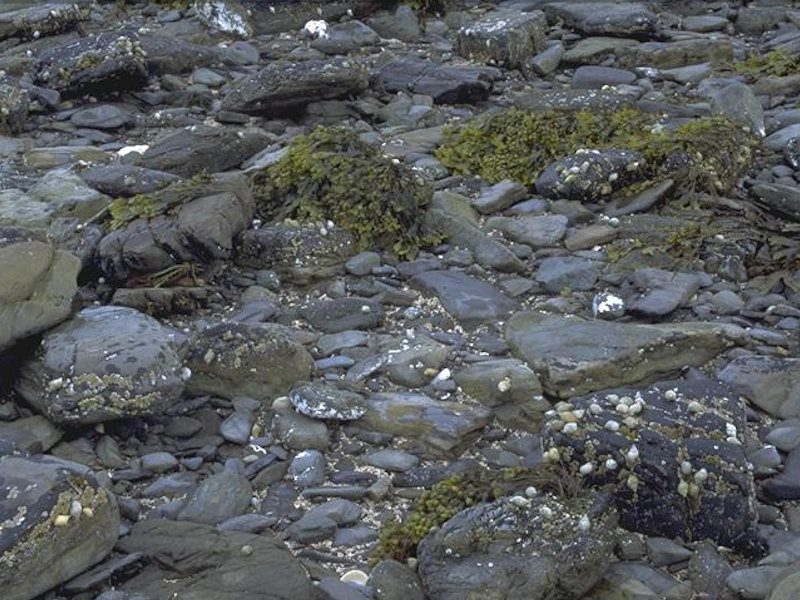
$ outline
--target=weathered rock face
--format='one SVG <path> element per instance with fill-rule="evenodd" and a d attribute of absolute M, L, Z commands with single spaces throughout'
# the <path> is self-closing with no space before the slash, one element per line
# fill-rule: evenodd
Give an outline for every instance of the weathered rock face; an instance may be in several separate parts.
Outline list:
<path fill-rule="evenodd" d="M 229 398 L 248 396 L 270 404 L 278 396 L 286 394 L 294 382 L 308 380 L 313 366 L 313 360 L 304 347 L 295 340 L 290 329 L 281 325 L 268 323 L 252 324 L 237 323 L 214 325 L 200 332 L 192 342 L 186 363 L 192 374 L 186 385 L 189 391 L 200 394 L 207 393 Z"/>
<path fill-rule="evenodd" d="M 488 70 L 474 67 L 449 67 L 439 65 L 435 62 L 413 58 L 403 58 L 389 63 L 380 68 L 377 77 L 383 89 L 390 93 L 399 92 L 419 93 L 432 96 L 437 103 L 450 104 L 479 102 L 487 98 L 492 88 L 492 78 Z"/>
<path fill-rule="evenodd" d="M 719 372 L 719 378 L 735 387 L 751 402 L 762 410 L 773 416 L 786 419 L 800 416 L 800 360 L 796 358 L 786 358 L 762 356 L 742 356 L 734 359 Z"/>
<path fill-rule="evenodd" d="M 296 0 L 278 0 L 266 3 L 261 0 L 240 0 L 246 10 L 254 31 L 259 34 L 270 34 L 284 31 L 301 29 L 306 22 L 315 19 L 323 19 L 327 21 L 335 21 L 345 15 L 352 15 L 358 18 L 369 14 L 381 6 L 380 0 L 314 0 L 307 2 L 300 2 Z"/>
<path fill-rule="evenodd" d="M 30 105 L 30 98 L 28 93 L 16 82 L 9 77 L 0 75 L 0 133 L 6 132 L 14 134 L 18 134 L 23 131 L 28 114 Z"/>
<path fill-rule="evenodd" d="M 338 98 L 348 94 L 361 92 L 367 88 L 367 72 L 355 59 L 312 60 L 295 63 L 273 63 L 252 76 L 246 76 L 230 85 L 222 104 L 223 109 L 247 113 L 273 116 L 302 109 L 309 103 Z"/>
<path fill-rule="evenodd" d="M 119 228 L 106 235 L 99 244 L 98 261 L 103 272 L 112 279 L 119 280 L 135 275 L 151 273 L 183 263 L 204 263 L 232 257 L 235 237 L 250 224 L 254 211 L 253 200 L 244 178 L 240 176 L 220 176 L 193 181 L 179 182 L 167 188 L 144 197 L 116 201 L 111 207 L 111 213 Z"/>
<path fill-rule="evenodd" d="M 244 597 L 260 600 L 322 600 L 300 562 L 294 558 L 282 543 L 270 536 L 220 530 L 207 525 L 156 519 L 138 522 L 133 528 L 131 534 L 120 541 L 120 549 L 129 553 L 142 552 L 151 562 L 144 571 L 126 583 L 125 589 L 159 600 L 168 600 L 176 594 L 197 600 L 239 600 Z"/>
<path fill-rule="evenodd" d="M 524 312 L 512 316 L 506 327 L 506 339 L 514 354 L 525 360 L 538 374 L 547 393 L 564 398 L 596 390 L 648 380 L 679 370 L 688 365 L 701 366 L 724 350 L 746 341 L 747 334 L 737 326 L 697 322 L 656 325 L 627 324 Z"/>
<path fill-rule="evenodd" d="M 615 150 L 584 150 L 555 162 L 545 169 L 535 183 L 537 192 L 546 197 L 555 199 L 564 198 L 573 200 L 588 201 L 607 196 L 631 183 L 642 170 L 645 161 L 639 153 L 626 150 Z"/>
<path fill-rule="evenodd" d="M 476 60 L 481 60 L 504 65 L 510 68 L 520 68 L 534 53 L 543 50 L 547 25 L 544 13 L 537 11 L 529 13 L 522 13 L 513 10 L 501 11 L 490 12 L 474 24 L 459 30 L 456 39 L 456 51 L 462 56 Z"/>
<path fill-rule="evenodd" d="M 423 539 L 418 548 L 419 571 L 424 590 L 431 600 L 457 600 L 480 597 L 489 600 L 514 600 L 554 598 L 573 600 L 580 598 L 600 579 L 613 559 L 613 550 L 616 540 L 616 513 L 608 505 L 607 499 L 590 500 L 585 498 L 562 502 L 546 495 L 539 495 L 519 506 L 504 498 L 488 504 L 480 504 L 459 513 L 444 524 L 439 530 Z M 581 519 L 589 526 L 581 526 Z"/>
<path fill-rule="evenodd" d="M 661 382 L 646 388 L 619 388 L 575 398 L 549 421 L 545 455 L 568 463 L 571 470 L 593 485 L 612 489 L 623 527 L 646 534 L 689 540 L 709 539 L 749 554 L 760 552 L 756 531 L 755 487 L 741 440 L 746 427 L 744 403 L 730 387 L 711 380 Z"/>
<path fill-rule="evenodd" d="M 619 3 L 611 2 L 556 2 L 544 5 L 545 14 L 552 20 L 559 19 L 567 26 L 588 35 L 603 35 L 632 37 L 639 35 L 646 35 L 653 32 L 657 24 L 657 16 L 643 4 L 632 2 Z"/>
<path fill-rule="evenodd" d="M 58 91 L 65 97 L 73 97 L 88 93 L 100 95 L 123 89 L 137 89 L 146 82 L 147 74 L 145 55 L 135 35 L 118 34 L 114 32 L 100 34 L 91 38 L 85 38 L 47 50 L 41 54 L 37 79 L 42 85 Z"/>
<path fill-rule="evenodd" d="M 48 456 L 5 456 L 0 459 L 0 496 L 3 500 L 0 512 L 3 522 L 0 538 L 0 593 L 6 600 L 29 600 L 70 579 L 101 560 L 110 552 L 117 539 L 120 519 L 115 499 L 109 492 L 100 487 L 88 467 Z"/>
<path fill-rule="evenodd" d="M 12 37 L 18 37 L 24 39 L 36 38 L 69 29 L 79 22 L 87 19 L 90 11 L 90 3 L 85 0 L 80 0 L 76 2 L 50 2 L 35 6 L 0 13 L 0 41 Z"/>
<path fill-rule="evenodd" d="M 44 338 L 35 356 L 23 366 L 15 388 L 29 403 L 54 423 L 95 423 L 125 417 L 156 414 L 180 396 L 183 390 L 182 367 L 176 335 L 148 316 L 128 308 L 107 306 L 83 309 L 71 320 L 48 333 Z"/>
<path fill-rule="evenodd" d="M 71 254 L 56 249 L 27 230 L 7 227 L 0 227 L 0 277 L 3 283 L 0 289 L 0 353 L 21 339 L 40 332 L 66 319 L 72 310 L 73 300 L 77 291 L 77 277 L 80 270 L 80 261 Z"/>

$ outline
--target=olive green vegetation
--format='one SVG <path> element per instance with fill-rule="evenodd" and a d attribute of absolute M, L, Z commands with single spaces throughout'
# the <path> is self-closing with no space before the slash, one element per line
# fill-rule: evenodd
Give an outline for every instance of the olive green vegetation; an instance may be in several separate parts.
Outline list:
<path fill-rule="evenodd" d="M 402 562 L 415 553 L 418 543 L 429 533 L 461 511 L 477 503 L 491 501 L 533 486 L 540 492 L 550 492 L 562 499 L 572 498 L 580 493 L 581 483 L 560 464 L 545 463 L 534 468 L 513 467 L 496 470 L 481 470 L 464 474 L 454 475 L 436 484 L 417 499 L 409 513 L 403 521 L 393 520 L 383 525 L 377 543 L 370 556 L 369 562 L 372 566 L 383 559 L 391 558 Z"/>
<path fill-rule="evenodd" d="M 664 127 L 656 115 L 627 107 L 611 112 L 573 112 L 558 110 L 531 112 L 513 109 L 477 118 L 460 128 L 447 129 L 444 144 L 436 152 L 437 159 L 457 174 L 477 174 L 490 183 L 511 179 L 531 186 L 547 165 L 582 148 L 617 148 L 639 151 L 647 161 L 639 186 L 672 174 L 678 165 L 693 189 L 718 192 L 730 189 L 750 164 L 756 139 L 739 125 L 724 117 L 707 117 L 692 120 L 673 127 Z"/>
<path fill-rule="evenodd" d="M 355 132 L 343 127 L 319 127 L 309 134 L 298 136 L 290 142 L 286 155 L 279 161 L 255 173 L 250 180 L 258 216 L 266 220 L 296 220 L 302 222 L 325 222 L 329 220 L 352 233 L 359 250 L 382 248 L 391 250 L 401 257 L 414 256 L 420 247 L 432 241 L 421 235 L 421 224 L 424 211 L 432 196 L 431 188 L 420 180 L 408 167 L 382 155 L 380 150 L 363 142 Z"/>
<path fill-rule="evenodd" d="M 789 75 L 800 73 L 800 54 L 794 53 L 784 49 L 778 49 L 762 54 L 751 54 L 746 60 L 734 63 L 732 67 L 735 72 L 750 76 L 770 75 L 783 77 Z"/>

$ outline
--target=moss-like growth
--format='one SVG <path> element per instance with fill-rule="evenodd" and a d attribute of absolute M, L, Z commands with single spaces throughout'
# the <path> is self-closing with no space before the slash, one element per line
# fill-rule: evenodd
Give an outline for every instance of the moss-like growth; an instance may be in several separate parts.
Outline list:
<path fill-rule="evenodd" d="M 390 249 L 400 256 L 413 256 L 426 241 L 421 235 L 421 223 L 425 207 L 430 203 L 432 189 L 416 177 L 408 167 L 381 155 L 379 150 L 361 141 L 355 132 L 341 127 L 319 127 L 311 133 L 293 138 L 285 156 L 278 162 L 261 170 L 251 177 L 251 187 L 257 206 L 257 215 L 266 220 L 294 219 L 303 222 L 325 222 L 329 220 L 354 234 L 358 250 L 378 247 Z"/>
<path fill-rule="evenodd" d="M 780 77 L 800 73 L 800 54 L 796 54 L 783 49 L 777 49 L 764 54 L 751 54 L 746 60 L 734 63 L 732 67 L 735 72 L 754 77 L 761 75 L 771 75 Z"/>
<path fill-rule="evenodd" d="M 374 565 L 381 560 L 387 558 L 403 561 L 416 552 L 417 545 L 426 535 L 461 511 L 479 502 L 492 501 L 534 485 L 540 492 L 552 492 L 560 498 L 571 498 L 578 494 L 581 488 L 580 481 L 559 465 L 546 463 L 534 468 L 505 468 L 498 471 L 478 471 L 452 476 L 434 485 L 431 490 L 424 492 L 416 501 L 410 512 L 403 521 L 392 521 L 385 524 L 381 530 L 378 542 L 370 556 L 370 564 Z"/>
<path fill-rule="evenodd" d="M 476 173 L 491 184 L 508 178 L 530 186 L 550 162 L 572 154 L 581 148 L 614 148 L 635 150 L 642 153 L 647 160 L 647 167 L 643 171 L 643 181 L 655 180 L 677 170 L 685 171 L 694 187 L 711 191 L 722 191 L 732 186 L 750 164 L 755 139 L 739 125 L 723 117 L 699 118 L 671 128 L 662 125 L 656 115 L 627 107 L 613 112 L 570 112 L 559 110 L 543 112 L 527 112 L 514 109 L 479 118 L 459 129 L 448 129 L 445 143 L 435 154 L 446 167 L 459 174 Z"/>

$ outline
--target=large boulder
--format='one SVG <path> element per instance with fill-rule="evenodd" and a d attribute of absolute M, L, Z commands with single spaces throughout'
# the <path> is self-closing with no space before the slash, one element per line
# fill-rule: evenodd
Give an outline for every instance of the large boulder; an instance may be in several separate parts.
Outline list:
<path fill-rule="evenodd" d="M 100 487 L 89 469 L 81 465 L 48 456 L 5 456 L 0 459 L 0 521 L 0 596 L 5 600 L 29 600 L 74 577 L 101 560 L 109 553 L 117 540 L 120 520 L 116 502 L 112 494 Z"/>
<path fill-rule="evenodd" d="M 547 24 L 544 14 L 540 10 L 528 13 L 511 10 L 500 10 L 489 13 L 471 25 L 461 28 L 457 34 L 455 48 L 460 55 L 467 58 L 483 60 L 513 68 L 521 68 L 532 55 L 544 49 Z"/>
<path fill-rule="evenodd" d="M 77 291 L 77 277 L 80 270 L 80 261 L 71 254 L 58 250 L 27 230 L 0 226 L 0 280 L 4 283 L 0 289 L 0 352 L 7 349 L 17 341 L 40 332 L 59 323 L 68 317 L 72 310 L 73 300 Z"/>
<path fill-rule="evenodd" d="M 69 29 L 79 22 L 88 19 L 91 7 L 91 3 L 85 0 L 66 2 L 47 2 L 0 13 L 0 40 L 15 37 L 26 39 L 37 38 Z"/>
<path fill-rule="evenodd" d="M 452 66 L 442 66 L 432 61 L 413 58 L 402 58 L 390 62 L 382 66 L 377 73 L 377 80 L 385 91 L 391 93 L 403 92 L 425 94 L 433 97 L 435 103 L 455 104 L 480 102 L 487 99 L 492 88 L 492 72 L 487 68 Z"/>
<path fill-rule="evenodd" d="M 687 366 L 701 366 L 725 350 L 744 343 L 749 339 L 745 331 L 736 326 L 720 323 L 689 322 L 654 325 L 612 322 L 530 312 L 520 312 L 512 316 L 506 327 L 506 339 L 513 353 L 527 362 L 538 374 L 546 393 L 563 398 L 598 390 L 654 379 L 680 370 Z"/>
<path fill-rule="evenodd" d="M 656 15 L 648 9 L 647 5 L 634 2 L 593 2 L 557 2 L 546 4 L 544 10 L 550 20 L 561 20 L 566 26 L 574 29 L 586 35 L 605 35 L 630 37 L 643 36 L 648 37 L 655 29 L 658 23 Z"/>
<path fill-rule="evenodd" d="M 418 548 L 419 574 L 426 594 L 432 600 L 462 600 L 466 598 L 483 598 L 487 600 L 519 600 L 542 599 L 577 600 L 602 578 L 614 558 L 613 553 L 617 537 L 615 512 L 604 497 L 591 498 L 558 499 L 546 493 L 530 499 L 518 495 L 519 503 L 506 498 L 468 508 L 450 519 L 435 532 L 423 539 Z"/>
<path fill-rule="evenodd" d="M 34 357 L 22 365 L 15 387 L 24 399 L 53 422 L 89 424 L 125 417 L 157 414 L 180 396 L 183 390 L 182 365 L 176 334 L 164 327 L 153 318 L 129 308 L 105 306 L 83 309 L 71 320 L 50 331 L 43 339 Z"/>
<path fill-rule="evenodd" d="M 770 415 L 783 419 L 800 417 L 800 359 L 768 356 L 748 355 L 735 358 L 718 373 L 719 378 L 733 386 L 753 404 Z"/>
<path fill-rule="evenodd" d="M 303 62 L 275 62 L 253 75 L 246 75 L 229 86 L 222 103 L 223 109 L 251 114 L 260 114 L 266 116 L 273 116 L 302 109 L 310 103 L 339 98 L 351 94 L 356 94 L 366 89 L 368 82 L 367 72 L 355 59 L 311 60 Z"/>
<path fill-rule="evenodd" d="M 729 387 L 713 380 L 662 381 L 645 388 L 615 388 L 585 396 L 571 398 L 569 404 L 557 407 L 545 429 L 545 456 L 568 465 L 570 470 L 589 484 L 611 490 L 620 514 L 620 524 L 626 528 L 649 535 L 693 541 L 707 539 L 747 554 L 757 554 L 760 550 L 757 532 L 756 493 L 743 443 L 746 426 L 744 401 Z"/>

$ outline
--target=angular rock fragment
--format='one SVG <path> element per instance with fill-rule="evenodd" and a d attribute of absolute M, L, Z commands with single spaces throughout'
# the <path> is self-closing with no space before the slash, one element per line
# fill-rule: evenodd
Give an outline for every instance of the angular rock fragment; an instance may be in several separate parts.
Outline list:
<path fill-rule="evenodd" d="M 455 48 L 460 55 L 474 60 L 489 62 L 511 68 L 519 68 L 534 54 L 544 48 L 547 23 L 544 14 L 540 11 L 527 13 L 516 10 L 500 10 L 488 13 L 476 22 L 459 30 L 457 34 Z"/>
<path fill-rule="evenodd" d="M 455 67 L 442 66 L 432 61 L 409 58 L 404 58 L 390 62 L 379 69 L 378 78 L 382 87 L 389 93 L 401 92 L 418 93 L 432 96 L 436 103 L 449 104 L 472 103 L 487 99 L 492 88 L 492 79 L 487 69 L 471 67 Z"/>

